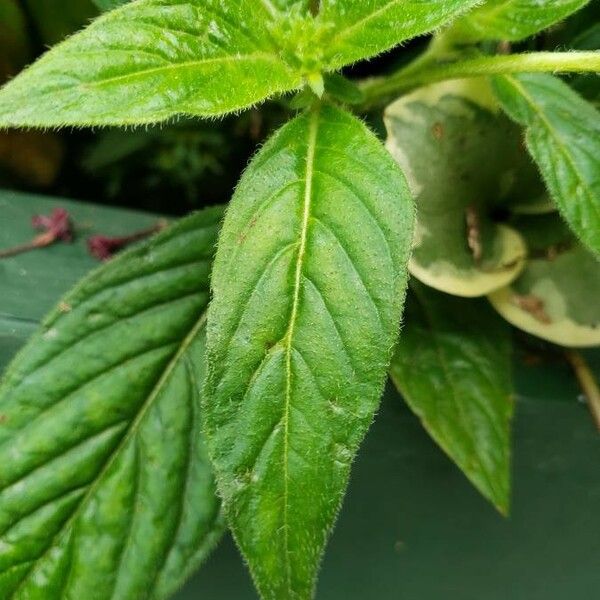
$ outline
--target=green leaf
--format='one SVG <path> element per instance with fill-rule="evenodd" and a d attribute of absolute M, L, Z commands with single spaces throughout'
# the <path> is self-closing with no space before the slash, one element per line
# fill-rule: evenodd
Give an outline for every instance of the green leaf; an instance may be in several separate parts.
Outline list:
<path fill-rule="evenodd" d="M 527 246 L 529 259 L 548 255 L 553 256 L 559 251 L 576 245 L 575 237 L 562 218 L 554 212 L 543 213 L 514 213 L 509 222 L 523 237 Z"/>
<path fill-rule="evenodd" d="M 359 104 L 364 101 L 364 96 L 357 84 L 336 73 L 332 73 L 325 76 L 325 91 L 331 98 L 345 104 Z"/>
<path fill-rule="evenodd" d="M 405 324 L 390 370 L 391 379 L 431 436 L 460 468 L 482 494 L 504 514 L 508 513 L 510 484 L 510 422 L 513 412 L 511 373 L 511 346 L 509 329 L 484 300 L 466 300 L 448 296 L 427 288 L 417 282 L 412 282 L 407 302 Z"/>
<path fill-rule="evenodd" d="M 312 4 L 314 4 L 315 0 L 261 0 L 265 4 L 270 4 L 272 7 L 271 13 L 275 11 L 273 10 L 278 10 L 284 13 L 290 10 L 295 10 L 306 14 Z"/>
<path fill-rule="evenodd" d="M 513 201 L 507 203 L 507 207 L 513 214 L 530 215 L 541 215 L 555 212 L 557 209 L 555 205 L 547 193 L 535 194 L 528 196 L 521 197 Z"/>
<path fill-rule="evenodd" d="M 104 11 L 111 10 L 132 0 L 93 0 L 94 4 L 101 10 Z"/>
<path fill-rule="evenodd" d="M 277 11 L 287 11 L 292 9 L 306 12 L 310 6 L 311 0 L 260 0 L 267 9 L 274 15 Z M 131 1 L 132 0 L 92 0 L 101 10 L 109 10 Z"/>
<path fill-rule="evenodd" d="M 256 156 L 241 180 L 225 220 L 215 263 L 208 331 L 208 369 L 205 412 L 210 451 L 227 517 L 263 598 L 305 600 L 312 596 L 318 566 L 346 488 L 351 462 L 376 410 L 397 332 L 407 279 L 406 265 L 412 236 L 413 208 L 403 175 L 375 137 L 355 117 L 328 105 L 302 115 L 283 127 Z"/>
<path fill-rule="evenodd" d="M 303 81 L 300 71 L 283 62 L 270 33 L 274 21 L 266 2 L 223 2 L 216 0 L 139 0 L 104 14 L 83 31 L 54 48 L 0 91 L 0 127 L 22 126 L 55 127 L 66 125 L 120 125 L 158 122 L 183 114 L 202 116 L 220 115 L 249 106 L 273 94 L 299 87 Z"/>
<path fill-rule="evenodd" d="M 494 78 L 494 89 L 497 97 L 508 115 L 526 128 L 526 142 L 528 150 L 539 168 L 550 194 L 564 217 L 578 237 L 593 251 L 600 253 L 600 112 L 579 96 L 558 78 L 547 74 L 502 75 Z"/>
<path fill-rule="evenodd" d="M 324 52 L 324 65 L 333 70 L 356 61 L 377 55 L 409 39 L 432 31 L 448 22 L 477 4 L 478 0 L 321 0 L 318 18 L 325 26 L 330 28 L 331 36 L 327 44 L 323 46 Z"/>
<path fill-rule="evenodd" d="M 488 0 L 480 6 L 456 22 L 453 27 L 452 34 L 458 41 L 469 42 L 491 39 L 514 41 L 519 41 L 547 28 L 585 6 L 590 0 Z"/>
<path fill-rule="evenodd" d="M 543 217 L 529 217 L 529 233 L 524 227 L 531 250 L 531 256 L 521 276 L 509 286 L 496 291 L 489 296 L 491 303 L 504 318 L 516 327 L 545 340 L 567 347 L 588 347 L 600 345 L 600 261 L 586 249 L 566 236 L 551 215 Z"/>
<path fill-rule="evenodd" d="M 515 278 L 523 267 L 526 251 L 523 241 L 516 231 L 502 224 L 496 224 L 490 216 L 495 206 L 512 199 L 519 187 L 523 159 L 529 160 L 521 146 L 519 129 L 500 113 L 485 80 L 470 79 L 446 82 L 429 86 L 402 97 L 386 109 L 384 118 L 388 134 L 387 147 L 407 176 L 417 203 L 417 223 L 415 243 L 409 266 L 411 273 L 429 286 L 456 295 L 468 297 L 481 296 L 505 285 Z M 495 160 L 481 160 L 485 156 L 493 156 Z"/>
<path fill-rule="evenodd" d="M 600 108 L 600 80 L 597 73 L 582 73 L 568 78 L 568 85 L 597 108 Z M 600 50 L 600 9 L 600 5 L 596 4 L 595 15 L 591 10 L 583 11 L 582 17 L 598 17 L 593 25 L 580 33 L 575 39 L 569 40 L 568 47 L 579 50 Z M 586 14 L 590 11 L 590 15 Z"/>
<path fill-rule="evenodd" d="M 207 454 L 201 435 L 199 397 L 204 374 L 205 312 L 209 297 L 208 282 L 212 256 L 222 211 L 212 208 L 184 220 L 148 242 L 92 273 L 66 297 L 11 365 L 0 387 L 0 599 L 5 600 L 117 599 L 130 600 L 167 598 L 188 577 L 220 538 L 223 526 Z"/>
<path fill-rule="evenodd" d="M 596 23 L 580 33 L 576 38 L 571 41 L 570 45 L 573 49 L 582 50 L 595 50 L 600 49 L 600 23 Z"/>

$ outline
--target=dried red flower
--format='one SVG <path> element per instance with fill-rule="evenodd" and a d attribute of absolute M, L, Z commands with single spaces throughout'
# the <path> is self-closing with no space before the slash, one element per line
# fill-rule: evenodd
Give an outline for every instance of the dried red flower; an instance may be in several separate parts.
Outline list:
<path fill-rule="evenodd" d="M 36 215 L 32 217 L 32 228 L 43 231 L 29 242 L 0 251 L 0 258 L 5 258 L 9 257 L 38 248 L 46 247 L 53 244 L 58 241 L 71 243 L 74 237 L 71 219 L 69 213 L 63 208 L 57 207 L 49 216 L 43 215 Z"/>
<path fill-rule="evenodd" d="M 161 221 L 154 226 L 127 236 L 113 237 L 98 235 L 92 236 L 88 239 L 87 244 L 90 254 L 99 260 L 104 261 L 109 260 L 114 254 L 135 242 L 155 234 L 162 230 L 166 225 L 166 221 Z"/>

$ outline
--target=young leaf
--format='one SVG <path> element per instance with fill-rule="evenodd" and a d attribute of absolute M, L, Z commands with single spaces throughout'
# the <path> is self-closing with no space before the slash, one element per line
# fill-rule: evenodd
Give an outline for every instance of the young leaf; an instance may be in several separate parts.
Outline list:
<path fill-rule="evenodd" d="M 540 169 L 550 194 L 564 217 L 578 237 L 593 251 L 600 253 L 600 112 L 579 96 L 558 78 L 547 74 L 502 75 L 494 78 L 494 90 L 505 111 L 515 121 L 526 127 L 526 142 L 528 150 Z"/>
<path fill-rule="evenodd" d="M 453 26 L 452 34 L 458 41 L 467 42 L 474 42 L 491 39 L 513 41 L 519 41 L 545 29 L 580 9 L 587 4 L 590 0 L 488 0 L 480 6 L 457 21 Z"/>
<path fill-rule="evenodd" d="M 200 428 L 199 399 L 204 373 L 204 329 L 211 261 L 222 211 L 212 208 L 184 220 L 147 243 L 101 267 L 69 293 L 11 365 L 0 387 L 0 598 L 59 600 L 65 598 L 112 600 L 164 599 L 171 594 L 210 551 L 223 531 L 220 509 Z"/>
<path fill-rule="evenodd" d="M 504 286 L 517 276 L 523 267 L 526 251 L 523 241 L 516 231 L 504 225 L 493 222 L 489 214 L 498 203 L 507 201 L 519 188 L 522 159 L 529 160 L 525 151 L 521 150 L 519 129 L 498 111 L 487 83 L 482 80 L 471 79 L 446 82 L 426 87 L 402 97 L 386 109 L 385 121 L 388 134 L 387 147 L 407 175 L 417 202 L 417 223 L 415 244 L 409 265 L 412 274 L 428 285 L 445 292 L 466 297 L 480 296 Z M 482 156 L 490 155 L 495 159 L 482 161 Z"/>
<path fill-rule="evenodd" d="M 398 328 L 407 279 L 406 264 L 412 235 L 413 209 L 403 175 L 383 147 L 359 120 L 329 105 L 303 114 L 282 128 L 257 155 L 242 178 L 223 226 L 212 279 L 213 299 L 209 313 L 205 420 L 211 455 L 228 520 L 264 599 L 311 598 L 319 562 L 346 488 L 351 462 L 376 410 Z"/>
<path fill-rule="evenodd" d="M 84 30 L 54 48 L 0 91 L 0 127 L 22 126 L 55 127 L 66 125 L 119 125 L 158 122 L 182 114 L 205 116 L 219 115 L 240 109 L 262 100 L 272 94 L 298 87 L 303 80 L 299 72 L 282 61 L 269 32 L 273 20 L 267 2 L 223 2 L 215 0 L 138 0 L 106 13 Z"/>
<path fill-rule="evenodd" d="M 324 51 L 324 63 L 333 70 L 353 62 L 379 54 L 406 40 L 429 32 L 447 23 L 477 4 L 479 0 L 341 0 L 321 0 L 319 18 L 325 25 L 330 24 L 333 33 Z"/>
<path fill-rule="evenodd" d="M 510 422 L 513 411 L 511 376 L 511 349 L 509 329 L 484 300 L 466 300 L 444 295 L 413 281 L 407 301 L 405 326 L 390 368 L 391 379 L 432 437 L 459 467 L 483 495 L 487 498 L 504 514 L 508 513 L 510 481 Z"/>

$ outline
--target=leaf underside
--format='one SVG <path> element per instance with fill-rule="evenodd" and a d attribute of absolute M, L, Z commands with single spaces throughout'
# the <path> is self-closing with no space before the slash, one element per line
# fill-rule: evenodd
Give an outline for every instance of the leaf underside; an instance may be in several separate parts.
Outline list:
<path fill-rule="evenodd" d="M 517 232 L 503 224 L 496 224 L 490 216 L 497 205 L 507 203 L 523 193 L 521 182 L 523 167 L 528 167 L 538 179 L 535 169 L 526 153 L 521 147 L 521 130 L 497 109 L 487 82 L 479 78 L 444 82 L 424 87 L 399 99 L 387 107 L 384 118 L 388 135 L 386 146 L 406 174 L 415 197 L 417 208 L 417 230 L 409 267 L 412 274 L 427 285 L 451 294 L 467 297 L 481 296 L 506 285 L 515 278 L 523 267 L 526 251 L 523 241 Z M 494 155 L 495 161 L 482 161 L 481 156 Z"/>
<path fill-rule="evenodd" d="M 581 245 L 574 243 L 565 249 L 560 247 L 544 256 L 532 257 L 520 277 L 509 286 L 494 292 L 489 296 L 493 306 L 511 324 L 533 335 L 562 346 L 573 347 L 592 347 L 600 345 L 600 260 Z"/>
<path fill-rule="evenodd" d="M 385 150 L 361 122 L 344 112 L 329 106 L 302 115 L 283 127 L 258 153 L 241 180 L 224 223 L 212 280 L 214 296 L 209 312 L 205 418 L 209 447 L 227 517 L 264 599 L 311 598 L 318 565 L 347 484 L 350 464 L 376 410 L 397 331 L 407 278 L 406 265 L 412 233 L 413 210 L 404 178 Z"/>
<path fill-rule="evenodd" d="M 430 289 L 417 282 L 412 282 L 407 302 L 405 325 L 390 368 L 391 379 L 430 434 L 486 498 L 504 514 L 508 513 L 510 481 L 510 422 L 513 411 L 511 383 L 511 349 L 509 328 L 483 300 L 466 300 L 445 295 Z"/>
<path fill-rule="evenodd" d="M 276 94 L 299 88 L 316 73 L 335 70 L 345 65 L 380 53 L 412 37 L 432 31 L 473 6 L 478 0 L 388 0 L 335 2 L 322 0 L 317 17 L 310 12 L 316 5 L 308 0 L 143 0 L 124 3 L 120 0 L 96 0 L 101 8 L 110 10 L 81 32 L 55 47 L 0 91 L 0 127 L 43 127 L 145 124 L 159 122 L 183 115 L 210 117 L 243 109 Z"/>
<path fill-rule="evenodd" d="M 550 194 L 563 216 L 574 232 L 591 250 L 600 255 L 600 112 L 582 98 L 556 77 L 546 74 L 501 75 L 494 78 L 494 90 L 503 107 L 509 116 L 526 128 L 526 144 L 544 179 Z"/>
<path fill-rule="evenodd" d="M 180 586 L 220 538 L 223 527 L 209 462 L 201 434 L 199 396 L 204 375 L 205 313 L 208 300 L 208 278 L 222 210 L 210 209 L 187 218 L 150 241 L 97 270 L 70 293 L 13 362 L 0 386 L 0 600 L 118 599 L 123 600 L 164 599 Z"/>

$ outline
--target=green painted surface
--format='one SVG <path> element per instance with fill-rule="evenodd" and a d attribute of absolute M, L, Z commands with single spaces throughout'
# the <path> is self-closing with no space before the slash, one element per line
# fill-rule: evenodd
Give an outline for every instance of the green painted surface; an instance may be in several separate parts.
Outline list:
<path fill-rule="evenodd" d="M 355 464 L 349 492 L 325 559 L 317 597 L 323 600 L 507 600 L 586 600 L 600 596 L 600 535 L 600 441 L 584 406 L 577 401 L 579 391 L 565 364 L 550 362 L 532 367 L 517 368 L 519 396 L 515 425 L 512 516 L 506 521 L 487 504 L 429 438 L 391 387 Z M 33 331 L 36 322 L 71 284 L 96 263 L 86 255 L 82 239 L 72 246 L 60 246 L 0 262 L 0 363 L 1 367 Z M 251 600 L 256 598 L 243 565 L 230 539 L 225 541 L 191 582 L 176 596 L 176 600 Z M 33 213 L 49 211 L 58 202 L 14 193 L 0 193 L 0 248 L 25 239 L 30 235 L 29 218 Z M 59 201 L 95 232 L 116 234 L 152 224 L 156 217 Z M 600 374 L 600 359 L 597 352 L 588 355 Z"/>
<path fill-rule="evenodd" d="M 39 321 L 64 293 L 77 281 L 98 263 L 86 251 L 86 238 L 92 235 L 122 235 L 151 226 L 158 221 L 156 216 L 100 206 L 38 196 L 2 191 L 0 195 L 0 248 L 5 248 L 32 240 L 34 232 L 31 226 L 31 216 L 38 214 L 50 214 L 55 207 L 63 207 L 68 210 L 75 225 L 76 238 L 73 244 L 57 244 L 46 249 L 26 253 L 0 262 L 0 318 Z M 0 325 L 0 336 L 4 331 L 4 325 Z"/>

